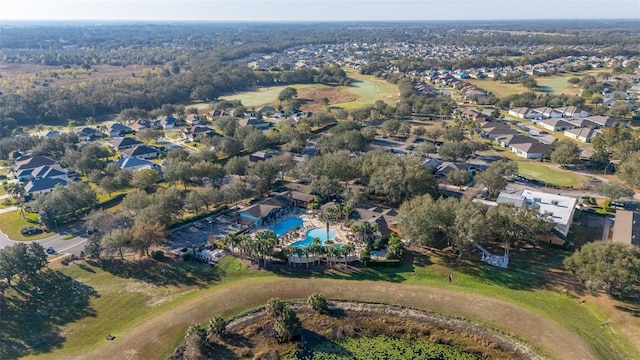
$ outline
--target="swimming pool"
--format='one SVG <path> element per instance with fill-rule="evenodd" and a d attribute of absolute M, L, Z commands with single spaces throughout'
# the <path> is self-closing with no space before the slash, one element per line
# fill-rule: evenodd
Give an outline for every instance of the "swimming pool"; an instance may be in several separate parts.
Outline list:
<path fill-rule="evenodd" d="M 302 227 L 303 223 L 302 219 L 295 217 L 291 217 L 269 228 L 272 231 L 279 237 L 285 234 L 291 230 L 296 227 Z"/>
<path fill-rule="evenodd" d="M 303 248 L 311 245 L 314 238 L 319 238 L 322 244 L 323 243 L 334 238 L 336 234 L 334 230 L 329 230 L 329 238 L 327 235 L 326 228 L 315 228 L 307 231 L 305 240 L 301 240 L 293 243 L 292 246 L 299 247 Z"/>

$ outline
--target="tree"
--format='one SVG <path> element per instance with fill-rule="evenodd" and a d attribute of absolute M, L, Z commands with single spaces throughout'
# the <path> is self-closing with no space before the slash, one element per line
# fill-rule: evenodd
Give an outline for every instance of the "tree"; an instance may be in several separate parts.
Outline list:
<path fill-rule="evenodd" d="M 619 182 L 613 181 L 609 181 L 611 182 L 597 184 L 594 189 L 598 194 L 605 196 L 613 201 L 616 201 L 623 198 L 632 198 L 635 194 L 634 190 L 626 186 Z"/>
<path fill-rule="evenodd" d="M 533 78 L 528 76 L 526 77 L 525 77 L 519 82 L 524 86 L 530 91 L 538 86 L 537 81 Z"/>
<path fill-rule="evenodd" d="M 159 175 L 158 171 L 151 169 L 142 169 L 135 172 L 132 179 L 131 184 L 135 188 L 149 192 L 153 191 L 153 187 L 155 183 L 158 179 Z"/>
<path fill-rule="evenodd" d="M 163 171 L 164 179 L 174 185 L 177 181 L 181 181 L 186 190 L 187 184 L 193 175 L 193 171 L 191 163 L 187 161 L 182 161 L 171 159 L 166 162 Z"/>
<path fill-rule="evenodd" d="M 597 241 L 585 245 L 571 256 L 564 260 L 564 266 L 568 269 L 592 291 L 603 290 L 608 294 L 620 298 L 631 294 L 640 285 L 640 249 L 632 245 L 615 242 L 603 241 Z"/>
<path fill-rule="evenodd" d="M 227 321 L 223 317 L 219 316 L 214 316 L 211 320 L 210 318 L 207 328 L 209 337 L 216 337 L 221 338 L 226 332 Z"/>
<path fill-rule="evenodd" d="M 124 259 L 123 248 L 129 245 L 130 241 L 124 231 L 120 229 L 113 229 L 102 236 L 100 242 L 100 246 L 106 253 L 111 254 L 116 253 L 121 257 L 119 258 Z"/>
<path fill-rule="evenodd" d="M 137 211 L 141 210 L 147 207 L 151 204 L 151 200 L 148 194 L 143 190 L 131 190 L 125 197 L 122 202 L 122 205 L 126 210 Z"/>
<path fill-rule="evenodd" d="M 321 210 L 323 211 L 318 215 L 318 219 L 326 224 L 326 232 L 327 234 L 326 239 L 329 239 L 330 231 L 330 225 L 335 221 L 337 209 L 333 206 L 328 206 Z"/>
<path fill-rule="evenodd" d="M 471 155 L 472 151 L 469 147 L 466 142 L 458 141 L 447 141 L 442 144 L 438 150 L 438 154 L 442 157 L 451 161 L 455 162 L 459 159 L 467 160 Z"/>
<path fill-rule="evenodd" d="M 560 140 L 555 145 L 553 150 L 551 153 L 551 160 L 554 162 L 559 164 L 563 167 L 570 164 L 575 164 L 579 162 L 581 152 L 579 147 L 575 143 L 570 140 Z"/>
<path fill-rule="evenodd" d="M 329 109 L 330 102 L 328 98 L 325 97 L 321 99 L 320 102 L 321 107 L 326 111 L 330 110 Z"/>
<path fill-rule="evenodd" d="M 291 87 L 286 87 L 278 94 L 278 99 L 280 102 L 284 102 L 293 98 L 297 97 L 298 93 L 296 88 Z"/>
<path fill-rule="evenodd" d="M 317 293 L 318 294 L 313 294 L 307 298 L 307 303 L 309 307 L 321 314 L 327 312 L 328 308 L 328 303 L 325 297 L 321 294 Z"/>
<path fill-rule="evenodd" d="M 435 127 L 430 127 L 426 129 L 424 136 L 427 139 L 431 141 L 438 141 L 440 137 L 442 137 L 444 133 L 445 132 L 441 129 L 443 128 Z"/>
<path fill-rule="evenodd" d="M 624 101 L 616 101 L 611 107 L 609 110 L 609 115 L 616 117 L 624 117 L 629 115 L 632 113 L 633 107 L 628 102 Z"/>
<path fill-rule="evenodd" d="M 185 346 L 183 356 L 185 359 L 190 360 L 201 359 L 203 356 L 203 347 L 207 334 L 207 330 L 198 324 L 194 324 L 187 329 L 184 342 Z"/>
<path fill-rule="evenodd" d="M 536 208 L 529 206 L 516 207 L 512 204 L 502 203 L 490 210 L 487 214 L 484 228 L 488 229 L 491 236 L 496 240 L 503 243 L 507 246 L 513 245 L 514 241 L 521 241 L 536 244 L 541 237 L 546 237 L 553 227 L 554 223 L 550 217 L 541 215 Z"/>
<path fill-rule="evenodd" d="M 301 328 L 301 323 L 294 310 L 283 302 L 278 298 L 271 298 L 266 305 L 266 311 L 268 316 L 275 320 L 274 324 L 274 329 L 276 332 L 280 341 L 285 342 L 290 341 L 294 336 L 298 334 Z"/>
<path fill-rule="evenodd" d="M 496 197 L 500 191 L 506 188 L 508 181 L 505 177 L 517 173 L 517 164 L 513 162 L 508 162 L 500 160 L 489 165 L 485 171 L 478 173 L 475 177 L 476 183 L 482 184 L 487 188 L 489 197 Z"/>
<path fill-rule="evenodd" d="M 635 187 L 640 187 L 640 152 L 633 152 L 622 161 L 618 167 L 617 171 L 618 177 L 628 184 Z"/>
<path fill-rule="evenodd" d="M 248 164 L 246 159 L 237 156 L 229 159 L 228 160 L 224 167 L 225 172 L 231 175 L 243 176 L 247 174 Z"/>
<path fill-rule="evenodd" d="M 130 238 L 132 246 L 136 249 L 149 256 L 149 248 L 153 245 L 160 245 L 164 243 L 168 237 L 168 233 L 165 227 L 159 222 L 146 222 L 138 221 L 141 219 L 136 219 L 136 221 L 132 227 L 127 230 L 126 235 Z"/>
<path fill-rule="evenodd" d="M 38 212 L 39 220 L 45 225 L 50 228 L 56 227 L 60 224 L 79 219 L 83 212 L 88 210 L 95 206 L 97 202 L 96 192 L 87 183 L 71 182 L 65 186 L 56 186 L 52 192 L 39 195 L 33 203 L 32 208 Z"/>
<path fill-rule="evenodd" d="M 464 140 L 464 132 L 462 128 L 455 126 L 450 126 L 445 129 L 443 134 L 446 141 L 457 142 Z"/>
<path fill-rule="evenodd" d="M 399 256 L 401 254 L 402 250 L 402 242 L 400 238 L 393 233 L 391 233 L 388 242 L 388 251 L 395 257 Z"/>
<path fill-rule="evenodd" d="M 256 232 L 254 236 L 256 244 L 255 244 L 257 252 L 262 258 L 266 269 L 267 263 L 266 256 L 271 255 L 274 247 L 278 241 L 278 237 L 273 231 L 267 230 L 262 231 Z"/>
<path fill-rule="evenodd" d="M 252 152 L 258 151 L 266 148 L 269 143 L 269 141 L 262 131 L 258 130 L 251 131 L 244 139 L 243 142 L 244 147 L 247 151 Z"/>
<path fill-rule="evenodd" d="M 342 192 L 342 187 L 339 182 L 335 179 L 325 176 L 321 176 L 313 180 L 310 185 L 312 193 L 317 195 L 323 200 L 327 200 L 333 197 Z"/>
<path fill-rule="evenodd" d="M 456 170 L 452 171 L 446 175 L 448 181 L 454 185 L 460 186 L 468 184 L 471 180 L 471 176 L 469 175 L 468 171 L 464 170 Z"/>

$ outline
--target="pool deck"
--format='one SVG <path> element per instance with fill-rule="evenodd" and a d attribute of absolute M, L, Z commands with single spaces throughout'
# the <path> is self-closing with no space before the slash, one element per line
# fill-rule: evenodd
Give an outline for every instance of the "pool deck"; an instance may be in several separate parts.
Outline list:
<path fill-rule="evenodd" d="M 326 225 L 317 219 L 313 210 L 296 209 L 288 215 L 278 219 L 277 223 L 281 223 L 287 219 L 293 217 L 299 218 L 303 221 L 303 225 L 299 231 L 289 231 L 281 236 L 279 238 L 279 247 L 283 248 L 292 244 L 295 242 L 307 239 L 306 238 L 306 232 L 311 229 L 318 228 L 326 229 Z M 359 252 L 361 245 L 356 242 L 349 239 L 350 232 L 341 223 L 331 225 L 329 229 L 335 231 L 335 236 L 332 240 L 338 244 L 346 244 L 350 242 L 353 242 Z M 270 224 L 267 226 L 263 226 L 259 228 L 252 230 L 251 233 L 270 229 L 275 224 Z"/>

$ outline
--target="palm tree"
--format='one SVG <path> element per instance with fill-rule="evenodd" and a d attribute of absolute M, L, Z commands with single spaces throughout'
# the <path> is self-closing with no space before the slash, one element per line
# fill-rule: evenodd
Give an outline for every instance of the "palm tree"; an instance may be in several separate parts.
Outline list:
<path fill-rule="evenodd" d="M 348 257 L 354 250 L 355 252 L 355 246 L 353 243 L 350 242 L 346 244 L 342 247 L 342 249 L 348 261 Z"/>
<path fill-rule="evenodd" d="M 267 261 L 266 256 L 271 254 L 275 245 L 276 245 L 278 241 L 277 236 L 274 232 L 269 230 L 261 231 L 255 234 L 256 251 L 258 255 L 262 257 L 264 263 L 265 269 L 267 266 Z"/>
<path fill-rule="evenodd" d="M 208 335 L 214 337 L 222 337 L 226 331 L 227 321 L 223 318 L 220 316 L 215 316 L 209 321 L 207 329 L 208 331 Z"/>
<path fill-rule="evenodd" d="M 234 253 L 236 248 L 239 244 L 242 239 L 238 235 L 231 233 L 229 233 L 224 237 L 223 241 L 226 247 L 229 248 L 232 253 Z"/>
<path fill-rule="evenodd" d="M 23 201 L 26 194 L 26 192 L 24 184 L 20 182 L 14 183 L 5 183 L 3 186 L 5 190 L 17 205 L 20 211 L 21 217 L 23 218 L 25 217 L 23 205 Z"/>
<path fill-rule="evenodd" d="M 316 237 L 312 239 L 312 244 L 307 247 L 309 252 L 310 253 L 315 255 L 313 256 L 319 256 L 324 251 L 324 247 L 323 247 L 320 239 Z M 313 261 L 314 265 L 315 265 L 315 260 Z"/>
<path fill-rule="evenodd" d="M 330 227 L 330 226 L 333 222 L 335 220 L 336 208 L 334 207 L 327 207 L 322 210 L 323 211 L 319 214 L 318 219 L 323 222 L 326 223 L 326 229 L 327 235 L 326 239 L 329 239 Z"/>

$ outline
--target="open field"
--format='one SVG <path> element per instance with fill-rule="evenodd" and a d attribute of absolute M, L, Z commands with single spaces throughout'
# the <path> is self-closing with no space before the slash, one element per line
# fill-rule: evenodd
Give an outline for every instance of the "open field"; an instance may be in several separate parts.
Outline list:
<path fill-rule="evenodd" d="M 566 187 L 575 187 L 579 184 L 578 177 L 572 173 L 553 169 L 547 166 L 536 163 L 530 162 L 518 161 L 518 170 L 520 175 L 530 179 L 536 180 L 550 185 L 554 185 Z"/>
<path fill-rule="evenodd" d="M 605 302 L 595 307 L 591 299 L 564 274 L 560 273 L 550 276 L 546 269 L 558 266 L 565 254 L 558 250 L 555 256 L 543 255 L 539 252 L 513 252 L 512 269 L 500 270 L 476 261 L 449 262 L 435 254 L 410 253 L 408 261 L 402 267 L 378 270 L 340 267 L 324 272 L 303 272 L 284 267 L 275 272 L 251 270 L 235 259 L 227 258 L 216 268 L 207 268 L 197 264 L 148 262 L 144 265 L 114 262 L 105 267 L 83 264 L 63 268 L 62 273 L 84 284 L 92 295 L 84 308 L 75 310 L 91 314 L 51 328 L 37 328 L 45 334 L 31 334 L 54 342 L 53 346 L 40 343 L 39 353 L 28 358 L 126 358 L 131 359 L 166 358 L 174 349 L 188 326 L 196 322 L 204 323 L 214 315 L 232 316 L 264 304 L 271 296 L 286 299 L 304 298 L 311 294 L 319 292 L 330 298 L 395 304 L 433 311 L 483 324 L 507 333 L 530 344 L 546 357 L 561 359 L 627 359 L 640 357 L 638 350 L 632 343 L 640 343 L 640 335 L 633 338 L 633 342 L 604 313 L 616 313 L 627 330 L 640 326 L 640 319 L 631 314 L 615 310 L 614 304 Z M 115 334 L 116 340 L 110 343 L 104 340 L 107 334 Z M 454 285 L 449 284 L 447 275 L 454 272 Z M 11 327 L 0 329 L 0 336 L 6 336 Z M 561 289 L 568 289 L 575 296 L 564 293 Z"/>
<path fill-rule="evenodd" d="M 558 94 L 578 95 L 580 91 L 579 87 L 568 84 L 567 80 L 573 77 L 577 77 L 581 78 L 586 75 L 596 76 L 598 73 L 611 71 L 609 69 L 595 69 L 577 73 L 567 73 L 550 76 L 534 76 L 539 86 L 539 87 L 533 91 L 545 93 Z M 492 79 L 467 79 L 467 81 L 485 90 L 493 93 L 499 97 L 503 97 L 528 91 L 526 87 L 518 83 L 514 84 L 510 84 L 499 81 L 495 81 Z"/>
<path fill-rule="evenodd" d="M 319 84 L 301 84 L 260 88 L 254 91 L 237 93 L 224 96 L 220 99 L 231 100 L 239 100 L 248 108 L 266 105 L 278 105 L 277 95 L 286 87 L 292 87 L 298 89 L 298 98 L 303 100 L 302 110 L 309 111 L 316 111 L 320 110 L 319 100 L 325 97 L 329 99 L 331 107 L 339 107 L 349 110 L 372 104 L 378 100 L 382 100 L 389 104 L 395 104 L 399 97 L 397 86 L 370 75 L 361 75 L 353 71 L 347 71 L 349 77 L 355 80 L 352 86 L 330 86 Z M 205 108 L 209 105 L 200 103 L 200 104 L 189 105 L 201 109 Z"/>
<path fill-rule="evenodd" d="M 74 84 L 89 81 L 97 81 L 105 79 L 115 79 L 140 81 L 140 77 L 146 73 L 157 72 L 161 71 L 161 67 L 155 68 L 137 65 L 132 65 L 125 68 L 121 66 L 99 65 L 92 66 L 91 69 L 85 69 L 78 66 L 69 69 L 65 69 L 60 66 L 47 66 L 35 64 L 4 64 L 0 63 L 0 92 L 8 93 L 35 88 L 64 86 L 68 87 Z"/>

